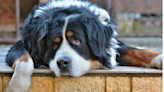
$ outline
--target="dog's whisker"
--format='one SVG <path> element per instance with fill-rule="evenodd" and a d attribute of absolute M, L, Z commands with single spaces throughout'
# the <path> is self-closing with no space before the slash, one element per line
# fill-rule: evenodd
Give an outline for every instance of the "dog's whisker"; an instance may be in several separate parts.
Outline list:
<path fill-rule="evenodd" d="M 42 60 L 48 64 L 49 64 L 40 54 L 39 57 L 41 57 Z"/>
<path fill-rule="evenodd" d="M 50 73 L 52 71 L 50 71 L 46 73 L 41 77 L 43 77 Z"/>

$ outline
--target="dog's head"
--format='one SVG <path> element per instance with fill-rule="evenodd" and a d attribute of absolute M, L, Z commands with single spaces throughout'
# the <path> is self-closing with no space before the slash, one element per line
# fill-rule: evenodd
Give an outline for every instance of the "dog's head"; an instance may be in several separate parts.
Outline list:
<path fill-rule="evenodd" d="M 111 46 L 110 42 L 112 38 L 116 36 L 116 34 L 113 29 L 110 18 L 107 12 L 97 6 L 89 4 L 91 3 L 72 0 L 73 2 L 64 0 L 63 2 L 52 1 L 35 7 L 26 20 L 24 25 L 21 30 L 22 36 L 22 42 L 27 45 L 29 51 L 32 57 L 35 59 L 35 56 L 39 55 L 48 63 L 51 69 L 57 75 L 55 76 L 60 76 L 64 73 L 68 73 L 72 76 L 80 76 L 86 73 L 90 68 L 93 62 L 98 61 L 105 67 L 110 68 L 110 64 L 109 59 L 110 55 L 107 51 L 107 48 Z"/>

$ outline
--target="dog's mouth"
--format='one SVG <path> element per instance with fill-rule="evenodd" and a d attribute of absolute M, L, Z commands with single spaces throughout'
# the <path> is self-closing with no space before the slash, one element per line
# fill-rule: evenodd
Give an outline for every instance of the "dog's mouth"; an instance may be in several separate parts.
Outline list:
<path fill-rule="evenodd" d="M 78 75 L 75 74 L 77 73 L 70 72 L 67 70 L 60 70 L 59 68 L 59 72 L 55 71 L 54 72 L 57 77 L 67 76 L 78 77 L 82 76 L 84 74 Z"/>
<path fill-rule="evenodd" d="M 63 70 L 64 69 L 57 68 L 59 69 L 59 73 L 57 75 L 61 75 L 58 77 L 65 76 L 70 76 L 75 77 L 79 77 L 86 73 L 87 72 L 79 74 L 77 70 L 76 72 L 76 69 L 74 70 L 73 71 L 71 67 L 67 67 L 67 68 Z M 54 73 L 56 74 L 56 72 Z"/>
<path fill-rule="evenodd" d="M 69 73 L 65 71 L 61 71 L 60 74 L 61 76 L 65 76 L 70 75 Z"/>
<path fill-rule="evenodd" d="M 85 74 L 88 70 L 81 71 L 77 71 L 80 69 L 71 69 L 70 67 L 64 70 L 59 68 L 56 68 L 56 70 L 53 70 L 56 76 L 59 77 L 66 76 L 79 77 Z"/>
<path fill-rule="evenodd" d="M 64 70 L 60 70 L 60 74 L 61 76 L 64 75 L 70 75 L 69 71 L 66 69 Z"/>

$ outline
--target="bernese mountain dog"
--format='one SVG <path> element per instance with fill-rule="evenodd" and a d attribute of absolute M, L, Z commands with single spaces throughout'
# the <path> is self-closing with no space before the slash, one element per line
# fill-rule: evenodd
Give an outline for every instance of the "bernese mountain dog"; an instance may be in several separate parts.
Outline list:
<path fill-rule="evenodd" d="M 74 0 L 64 0 L 56 1 L 52 1 L 35 6 L 25 21 L 24 25 L 20 28 L 22 39 L 18 42 L 10 49 L 6 58 L 6 63 L 10 66 L 14 68 L 14 72 L 12 77 L 5 92 L 27 92 L 30 85 L 30 78 L 33 72 L 34 68 L 38 68 L 49 67 L 55 74 L 58 77 L 62 76 L 64 73 L 68 73 L 70 76 L 77 77 L 81 76 L 91 69 L 102 68 L 109 69 L 114 68 L 118 65 L 137 66 L 153 67 L 158 68 L 162 68 L 162 53 L 155 52 L 148 50 L 144 49 L 140 49 L 128 46 L 121 42 L 117 40 L 117 31 L 115 30 L 115 26 L 112 19 L 107 11 L 96 5 L 94 5 L 86 1 Z"/>

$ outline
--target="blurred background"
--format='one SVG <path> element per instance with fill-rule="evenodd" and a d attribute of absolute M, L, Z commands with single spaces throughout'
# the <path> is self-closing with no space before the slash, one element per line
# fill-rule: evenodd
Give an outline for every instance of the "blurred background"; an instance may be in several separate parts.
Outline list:
<path fill-rule="evenodd" d="M 154 51 L 162 52 L 162 0 L 87 0 L 92 3 L 96 4 L 103 8 L 107 10 L 113 19 L 115 20 L 117 28 L 116 27 L 118 34 L 119 34 L 118 39 L 131 46 L 143 47 Z M 10 47 L 20 39 L 19 28 L 19 26 L 22 26 L 24 21 L 32 9 L 34 5 L 45 2 L 50 0 L 0 0 L 0 62 L 4 62 L 5 60 L 6 55 Z"/>

